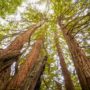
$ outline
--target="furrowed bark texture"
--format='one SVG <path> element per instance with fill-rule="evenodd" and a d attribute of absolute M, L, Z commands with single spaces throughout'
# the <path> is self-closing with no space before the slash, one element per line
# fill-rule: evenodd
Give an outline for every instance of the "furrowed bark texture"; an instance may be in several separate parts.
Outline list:
<path fill-rule="evenodd" d="M 0 51 L 0 73 L 6 67 L 7 67 L 12 64 L 13 60 L 10 59 L 14 58 L 20 55 L 20 51 L 25 43 L 28 42 L 29 40 L 30 39 L 32 34 L 34 33 L 37 28 L 39 28 L 42 25 L 44 24 L 44 21 L 40 22 L 38 24 L 34 25 L 30 29 L 22 33 L 18 37 L 16 37 L 16 39 L 5 49 Z M 11 60 L 11 61 L 10 60 Z M 10 61 L 10 62 L 9 61 Z M 8 62 L 9 62 L 9 63 Z"/>
<path fill-rule="evenodd" d="M 9 83 L 10 79 L 10 66 L 9 68 L 5 70 L 1 73 L 0 74 L 0 90 L 3 90 L 6 85 L 7 87 L 7 83 Z"/>
<path fill-rule="evenodd" d="M 20 87 L 20 88 L 17 89 L 20 90 L 40 90 L 41 80 L 41 76 L 43 73 L 45 65 L 47 60 L 47 56 L 43 57 L 39 57 L 39 58 L 34 65 L 31 71 L 28 72 L 28 74 L 26 78 Z M 15 90 L 17 90 L 16 88 Z"/>
<path fill-rule="evenodd" d="M 67 66 L 65 62 L 62 50 L 59 44 L 59 39 L 56 31 L 55 34 L 55 42 L 58 54 L 60 60 L 61 70 L 62 68 L 62 73 L 64 77 L 65 85 L 66 90 L 75 90 L 74 87 L 73 83 L 71 79 L 70 73 L 67 68 Z"/>
<path fill-rule="evenodd" d="M 78 76 L 82 89 L 83 90 L 90 90 L 90 62 L 87 58 L 83 50 L 82 50 L 77 42 L 73 36 L 69 33 L 66 32 L 68 32 L 67 28 L 65 28 L 63 24 L 62 24 L 60 20 L 58 21 L 60 22 L 58 22 L 61 29 L 66 40 L 71 53 L 72 57 L 76 70 Z"/>
<path fill-rule="evenodd" d="M 37 80 L 36 83 L 34 84 L 35 86 L 34 86 L 34 90 L 40 90 L 40 86 L 41 86 L 41 76 L 42 76 L 45 69 L 45 65 L 47 60 L 47 56 L 44 57 L 44 59 L 42 58 L 41 60 L 43 60 L 43 62 L 41 63 L 41 61 L 40 62 L 41 64 L 39 66 L 40 67 L 39 71 L 37 72 L 38 77 L 36 75 L 37 79 L 36 79 Z M 29 86 L 29 90 L 31 87 Z M 36 70 L 36 69 L 35 69 Z M 36 84 L 36 85 L 35 84 Z M 31 85 L 32 86 L 32 85 Z"/>
<path fill-rule="evenodd" d="M 40 90 L 41 80 L 40 81 L 41 76 L 43 73 L 47 59 L 47 56 L 46 56 L 38 62 L 38 65 L 36 65 L 33 72 L 35 72 L 33 74 L 33 78 L 31 78 L 31 80 L 29 81 L 31 81 L 29 85 L 29 90 Z M 25 90 L 26 90 L 26 89 L 25 88 Z M 28 90 L 28 89 L 27 88 L 27 90 Z"/>
<path fill-rule="evenodd" d="M 13 89 L 14 90 L 20 90 L 20 89 L 22 86 L 22 84 L 27 76 L 29 71 L 31 71 L 37 61 L 39 57 L 39 52 L 40 54 L 41 47 L 43 43 L 43 38 L 44 40 L 43 36 L 38 40 L 37 40 L 33 48 L 32 47 L 32 51 L 29 55 L 28 53 L 27 59 L 23 66 L 21 67 L 19 71 L 15 77 L 11 82 L 6 89 L 7 90 Z"/>
<path fill-rule="evenodd" d="M 27 42 L 28 42 L 32 35 L 36 30 L 38 28 L 44 24 L 44 21 L 42 21 L 38 23 L 39 24 L 34 25 L 29 29 L 23 33 L 22 33 L 18 36 L 16 38 L 7 48 L 1 51 L 0 52 L 0 90 L 2 90 L 3 87 L 7 85 L 6 84 L 10 81 L 10 67 L 15 60 L 16 62 L 21 54 L 20 51 L 23 47 L 23 45 Z"/>

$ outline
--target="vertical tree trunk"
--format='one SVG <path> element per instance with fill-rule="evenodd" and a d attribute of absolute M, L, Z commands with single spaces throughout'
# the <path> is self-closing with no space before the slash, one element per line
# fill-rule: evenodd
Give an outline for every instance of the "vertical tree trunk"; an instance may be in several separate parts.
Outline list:
<path fill-rule="evenodd" d="M 75 90 L 74 87 L 73 82 L 72 82 L 70 74 L 67 68 L 67 66 L 64 59 L 63 53 L 59 44 L 59 42 L 57 32 L 55 32 L 55 41 L 58 54 L 60 60 L 61 70 L 62 68 L 62 73 L 64 77 L 65 85 L 66 90 Z"/>
<path fill-rule="evenodd" d="M 27 76 L 27 78 L 26 76 L 24 83 L 23 81 L 23 85 L 17 90 L 40 90 L 41 80 L 41 76 L 43 73 L 46 62 L 47 58 L 47 56 L 43 57 L 40 57 L 39 60 L 37 60 L 34 66 L 30 72 L 29 71 Z"/>
<path fill-rule="evenodd" d="M 62 24 L 60 20 L 59 21 L 59 25 L 67 42 L 69 48 L 71 53 L 72 57 L 76 70 L 76 71 L 78 75 L 79 80 L 82 88 L 82 90 L 90 90 L 90 62 L 87 58 L 84 52 L 79 46 L 79 45 L 73 36 L 69 33 L 66 32 L 68 31 L 67 28 L 65 28 L 63 24 Z"/>
<path fill-rule="evenodd" d="M 41 63 L 42 66 L 39 70 L 38 74 L 37 72 L 38 76 L 37 78 L 38 78 L 36 82 L 36 86 L 35 84 L 34 88 L 35 86 L 34 90 L 40 90 L 41 82 L 41 77 L 43 74 L 45 67 L 46 62 L 47 60 L 47 56 L 46 56 L 42 59 L 40 60 L 43 60 L 42 65 Z M 40 65 L 39 64 L 39 66 L 40 66 Z M 39 74 L 39 72 L 40 72 L 40 73 Z M 35 76 L 34 75 L 34 77 L 35 77 Z M 31 86 L 32 86 L 32 85 L 31 84 Z M 30 87 L 29 86 L 29 88 L 30 88 Z"/>
<path fill-rule="evenodd" d="M 31 80 L 31 84 L 29 86 L 29 90 L 40 90 L 41 80 L 40 81 L 41 76 L 43 73 L 47 59 L 47 56 L 44 57 L 44 58 L 40 60 L 39 64 L 36 66 L 34 70 L 37 71 L 33 74 L 33 78 L 31 78 L 30 82 Z"/>
<path fill-rule="evenodd" d="M 42 37 L 38 39 L 32 49 L 32 52 L 29 54 L 28 54 L 26 62 L 24 64 L 19 71 L 15 77 L 10 83 L 8 86 L 9 87 L 5 89 L 8 90 L 13 89 L 16 90 L 20 90 L 20 88 L 21 88 L 24 81 L 28 74 L 28 72 L 30 72 L 33 68 L 39 57 L 40 49 L 41 51 L 41 45 L 42 47 L 44 37 L 42 35 Z"/>

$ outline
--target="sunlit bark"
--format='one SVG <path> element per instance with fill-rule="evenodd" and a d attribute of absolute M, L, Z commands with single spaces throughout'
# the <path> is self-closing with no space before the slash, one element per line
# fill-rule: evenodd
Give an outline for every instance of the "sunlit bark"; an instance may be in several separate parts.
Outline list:
<path fill-rule="evenodd" d="M 27 42 L 28 42 L 32 35 L 36 30 L 37 29 L 42 25 L 44 24 L 44 21 L 39 22 L 38 24 L 34 25 L 29 29 L 26 31 L 22 33 L 18 36 L 16 38 L 6 49 L 0 51 L 0 87 L 1 85 L 0 89 L 2 89 L 2 87 L 6 85 L 8 82 L 9 80 L 10 82 L 10 67 L 13 62 L 18 60 L 19 56 L 21 55 L 20 51 L 23 47 L 23 45 Z"/>
<path fill-rule="evenodd" d="M 17 37 L 16 38 L 6 49 L 0 51 L 0 71 L 1 71 L 6 67 L 11 64 L 12 64 L 13 60 L 12 61 L 11 59 L 16 57 L 20 55 L 20 51 L 25 43 L 28 42 L 31 37 L 31 36 L 35 31 L 37 29 L 42 25 L 44 24 L 44 21 L 42 21 L 37 24 L 32 26 L 31 28 L 26 31 L 22 33 Z M 11 60 L 11 62 L 9 64 L 8 62 Z"/>
<path fill-rule="evenodd" d="M 7 90 L 13 89 L 18 90 L 21 88 L 23 83 L 25 79 L 28 75 L 28 72 L 32 72 L 31 71 L 33 68 L 39 57 L 40 52 L 43 42 L 44 37 L 43 36 L 37 40 L 32 49 L 31 53 L 28 54 L 26 61 L 22 67 L 20 69 L 18 73 L 15 77 L 10 83 L 8 86 L 8 89 Z"/>

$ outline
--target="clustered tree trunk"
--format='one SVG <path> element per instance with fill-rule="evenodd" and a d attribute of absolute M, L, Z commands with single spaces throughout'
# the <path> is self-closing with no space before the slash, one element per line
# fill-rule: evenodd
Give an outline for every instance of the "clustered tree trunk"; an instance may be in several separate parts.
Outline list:
<path fill-rule="evenodd" d="M 58 18 L 58 22 L 61 29 L 65 38 L 65 40 L 66 40 L 71 53 L 72 57 L 75 67 L 79 80 L 82 88 L 82 90 L 90 90 L 90 62 L 87 58 L 84 52 L 80 47 L 76 40 L 75 39 L 71 34 L 72 33 L 68 33 L 68 29 L 63 25 L 65 24 L 62 24 L 62 22 L 61 18 Z"/>
<path fill-rule="evenodd" d="M 29 84 L 29 90 L 40 90 L 41 80 L 41 76 L 43 73 L 47 59 L 47 56 L 46 56 L 42 59 L 41 57 L 41 61 L 40 59 L 39 64 L 35 65 L 35 67 L 33 71 L 34 73 L 33 74 L 33 78 L 28 82 L 31 82 L 31 84 Z M 26 90 L 26 88 L 24 89 Z"/>
<path fill-rule="evenodd" d="M 28 30 L 23 33 L 22 33 L 17 37 L 16 38 L 6 49 L 0 51 L 0 90 L 38 90 L 40 89 L 40 85 L 41 81 L 40 78 L 44 70 L 45 65 L 47 58 L 47 56 L 41 56 L 40 53 L 41 50 L 43 45 L 44 39 L 44 35 L 41 36 L 36 42 L 33 47 L 31 52 L 28 54 L 25 62 L 20 68 L 20 69 L 13 78 L 10 78 L 10 67 L 13 62 L 18 60 L 20 55 L 23 53 L 20 53 L 20 52 L 23 47 L 23 45 L 27 42 L 28 42 L 32 35 L 35 31 L 37 29 L 42 25 L 44 24 L 44 21 L 42 21 L 35 25 L 34 25 Z M 72 57 L 75 67 L 77 73 L 82 89 L 83 90 L 90 90 L 90 62 L 87 58 L 84 52 L 79 46 L 77 42 L 74 37 L 73 37 L 71 33 L 68 33 L 68 29 L 62 24 L 62 21 L 60 17 L 58 20 L 58 23 L 61 29 L 66 40 L 71 53 Z M 62 50 L 59 44 L 59 39 L 57 34 L 55 31 L 55 42 L 59 58 L 63 76 L 64 76 L 65 86 L 66 90 L 74 90 L 74 86 L 72 82 L 71 77 L 66 65 L 63 54 Z M 59 87 L 59 84 L 56 82 L 59 88 L 61 90 L 61 87 Z"/>
<path fill-rule="evenodd" d="M 24 64 L 23 63 L 23 67 L 22 65 L 19 71 L 16 75 L 11 81 L 8 86 L 3 89 L 10 90 L 12 89 L 17 90 L 22 90 L 22 88 L 23 88 L 23 84 L 28 76 L 28 73 L 32 73 L 31 72 L 38 60 L 41 48 L 43 44 L 43 40 L 44 38 L 42 35 L 36 42 L 33 47 L 31 53 L 30 52 L 27 56 L 27 58 Z M 36 69 L 38 70 L 35 70 L 35 75 L 34 73 L 35 77 L 31 77 L 34 78 L 30 81 L 32 81 L 32 88 L 36 87 L 35 86 L 35 84 L 38 79 L 37 77 L 38 77 L 41 75 L 39 74 L 41 71 L 40 72 L 42 65 L 38 65 L 40 66 Z M 27 85 L 27 88 L 23 89 L 24 90 L 28 90 L 30 86 L 28 87 Z M 37 75 L 36 71 L 37 73 L 38 71 L 38 76 Z M 34 90 L 32 89 L 30 88 L 30 90 Z M 41 64 L 41 63 L 42 62 L 38 63 Z"/>
<path fill-rule="evenodd" d="M 16 38 L 6 49 L 0 51 L 0 89 L 4 88 L 7 84 L 8 83 L 9 83 L 11 79 L 10 76 L 10 67 L 13 62 L 18 60 L 19 56 L 21 55 L 20 51 L 23 47 L 23 45 L 27 42 L 28 42 L 32 35 L 36 30 L 37 29 L 44 24 L 44 21 L 39 22 L 38 24 L 34 25 L 26 31 L 23 33 L 22 33 L 18 36 Z"/>
<path fill-rule="evenodd" d="M 74 90 L 74 86 L 72 81 L 71 78 L 70 73 L 67 68 L 67 66 L 65 62 L 62 50 L 59 44 L 59 38 L 57 32 L 55 32 L 55 42 L 58 54 L 60 60 L 60 64 L 62 71 L 63 77 L 64 75 L 65 86 L 66 90 Z"/>
<path fill-rule="evenodd" d="M 6 49 L 0 51 L 0 72 L 6 68 L 7 67 L 11 65 L 13 61 L 12 59 L 16 58 L 17 57 L 21 54 L 20 51 L 25 43 L 28 42 L 32 35 L 35 31 L 37 29 L 42 25 L 44 24 L 44 21 L 39 22 L 38 24 L 34 25 L 26 31 L 22 33 L 17 37 L 16 38 Z"/>

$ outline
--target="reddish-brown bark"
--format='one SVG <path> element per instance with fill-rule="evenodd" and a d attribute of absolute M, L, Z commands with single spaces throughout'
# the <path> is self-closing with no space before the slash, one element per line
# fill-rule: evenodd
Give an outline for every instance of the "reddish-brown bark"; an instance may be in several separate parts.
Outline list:
<path fill-rule="evenodd" d="M 62 50 L 59 44 L 59 40 L 58 37 L 57 32 L 55 32 L 55 41 L 58 54 L 60 60 L 61 70 L 62 68 L 62 73 L 64 77 L 65 85 L 66 90 L 75 90 L 74 87 L 73 83 L 71 79 L 70 72 L 68 71 L 67 66 L 65 62 Z"/>
<path fill-rule="evenodd" d="M 18 36 L 16 38 L 6 49 L 0 51 L 0 86 L 3 86 L 1 87 L 0 88 L 1 90 L 2 88 L 2 87 L 6 85 L 8 82 L 9 80 L 10 82 L 10 67 L 13 62 L 18 60 L 19 56 L 21 55 L 20 51 L 25 43 L 28 42 L 32 35 L 35 31 L 37 29 L 42 25 L 44 24 L 44 21 L 39 22 L 38 24 L 34 25 L 26 31 L 22 33 Z M 6 72 L 7 71 L 9 72 Z"/>
<path fill-rule="evenodd" d="M 14 90 L 40 90 L 41 80 L 41 76 L 43 73 L 45 65 L 47 60 L 47 56 L 44 57 L 40 56 L 39 57 L 39 58 L 34 65 L 34 66 L 31 71 L 29 71 L 27 76 L 23 82 L 20 86 L 21 87 Z"/>
<path fill-rule="evenodd" d="M 5 88 L 5 85 L 6 87 L 8 82 L 9 84 L 10 78 L 10 68 L 9 68 L 5 70 L 1 73 L 0 74 L 0 90 L 4 90 L 2 89 Z"/>
<path fill-rule="evenodd" d="M 23 82 L 27 76 L 29 71 L 32 70 L 32 69 L 37 61 L 39 57 L 39 52 L 40 54 L 41 47 L 43 43 L 43 38 L 44 40 L 43 36 L 39 39 L 38 39 L 32 49 L 32 52 L 28 54 L 26 61 L 22 67 L 20 69 L 18 73 L 15 77 L 11 82 L 9 85 L 7 90 L 13 89 L 18 90 L 21 86 Z"/>
<path fill-rule="evenodd" d="M 38 64 L 38 66 L 37 64 L 34 70 L 36 72 L 33 74 L 33 78 L 29 81 L 31 81 L 31 84 L 29 86 L 29 90 L 40 90 L 40 85 L 41 81 L 40 80 L 41 76 L 43 73 L 47 59 L 47 56 L 43 57 L 45 58 L 41 58 L 41 59 Z"/>
<path fill-rule="evenodd" d="M 73 36 L 69 33 L 67 33 L 68 31 L 69 30 L 65 27 L 64 26 L 61 22 L 61 20 L 58 21 L 60 22 L 58 22 L 61 29 L 66 40 L 71 53 L 72 57 L 76 70 L 78 76 L 82 89 L 83 90 L 90 90 L 90 63 L 85 54 L 83 50 L 82 50 L 77 42 Z"/>
<path fill-rule="evenodd" d="M 40 22 L 38 24 L 34 25 L 29 29 L 26 31 L 22 33 L 17 37 L 16 38 L 6 49 L 0 51 L 0 65 L 1 63 L 0 68 L 0 72 L 6 64 L 6 62 L 7 62 L 11 59 L 19 55 L 20 55 L 20 51 L 25 43 L 28 42 L 31 36 L 35 31 L 35 30 L 41 26 L 42 24 L 43 26 L 44 21 Z M 4 66 L 3 67 L 3 65 L 4 65 Z M 7 64 L 7 66 L 8 66 L 8 65 Z"/>

